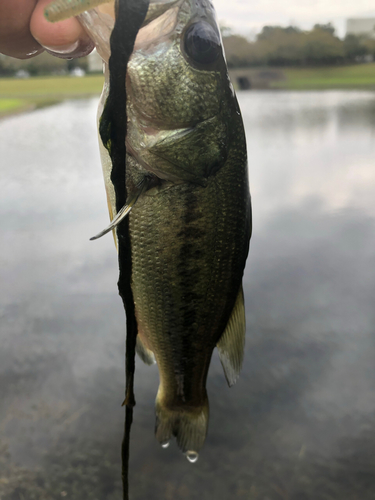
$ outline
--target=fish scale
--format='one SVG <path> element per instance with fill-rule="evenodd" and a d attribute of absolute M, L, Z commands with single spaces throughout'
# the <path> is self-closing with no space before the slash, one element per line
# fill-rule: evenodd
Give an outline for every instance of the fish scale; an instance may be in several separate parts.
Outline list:
<path fill-rule="evenodd" d="M 166 190 L 166 196 L 144 196 L 130 214 L 130 231 L 134 254 L 133 265 L 132 286 L 136 307 L 136 313 L 140 331 L 149 341 L 148 345 L 155 353 L 162 376 L 162 383 L 170 384 L 162 390 L 171 392 L 171 406 L 181 404 L 175 397 L 176 386 L 175 367 L 180 366 L 190 384 L 185 386 L 186 396 L 184 401 L 193 407 L 202 403 L 201 396 L 205 393 L 204 385 L 212 352 L 227 321 L 228 310 L 232 309 L 237 290 L 230 297 L 222 287 L 231 288 L 231 277 L 235 274 L 237 252 L 246 242 L 246 213 L 239 217 L 239 207 L 246 198 L 247 188 L 245 159 L 242 152 L 242 159 L 230 157 L 217 176 L 211 178 L 206 188 L 184 185 Z M 232 194 L 228 200 L 228 192 L 222 184 L 221 178 L 242 188 L 242 199 L 240 190 Z M 211 241 L 197 242 L 190 229 L 204 218 L 204 226 L 200 228 L 199 237 Z M 192 194 L 199 203 L 199 216 L 193 211 Z M 153 249 L 145 259 L 140 243 Z M 210 347 L 201 353 L 202 338 Z M 157 312 L 157 322 L 149 313 L 150 308 Z M 192 251 L 198 246 L 205 249 L 197 254 Z M 190 366 L 191 360 L 200 358 L 200 362 Z M 156 286 L 163 294 L 152 293 Z M 242 229 L 242 236 L 238 238 L 238 228 Z M 191 327 L 194 321 L 199 323 L 197 328 Z M 192 400 L 188 401 L 188 394 L 193 394 Z M 191 319 L 191 326 L 186 322 L 186 318 Z M 182 234 L 181 225 L 188 234 Z M 228 231 L 232 226 L 235 235 Z M 220 261 L 226 261 L 226 266 L 222 266 Z M 165 342 L 166 337 L 170 339 L 171 344 Z M 173 234 L 173 242 L 168 241 Z M 201 366 L 197 371 L 196 364 Z"/>
<path fill-rule="evenodd" d="M 193 121 L 198 122 L 211 117 L 216 113 L 219 106 L 220 94 L 218 90 L 221 79 L 219 71 L 208 75 L 204 75 L 196 69 L 191 67 L 184 59 L 178 60 L 167 56 L 176 51 L 180 51 L 179 44 L 175 41 L 165 53 L 157 53 L 151 61 L 147 53 L 141 50 L 133 55 L 128 65 L 128 77 L 130 84 L 130 88 L 137 88 L 135 103 L 140 113 L 158 122 L 162 122 L 164 127 L 176 123 L 176 116 L 182 124 Z M 189 100 L 189 106 L 181 106 L 178 96 L 186 101 L 187 96 Z M 155 86 L 155 80 L 160 80 L 161 84 Z M 147 71 L 143 68 L 147 59 Z"/>

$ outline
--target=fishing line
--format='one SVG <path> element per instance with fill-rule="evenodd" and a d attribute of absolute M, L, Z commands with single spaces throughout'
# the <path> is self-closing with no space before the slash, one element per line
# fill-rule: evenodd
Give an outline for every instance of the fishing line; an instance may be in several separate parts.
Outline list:
<path fill-rule="evenodd" d="M 126 113 L 126 72 L 128 62 L 134 47 L 135 38 L 147 14 L 149 0 L 116 0 L 116 18 L 110 41 L 111 55 L 109 62 L 110 86 L 109 94 L 100 121 L 99 130 L 101 138 L 111 157 L 112 165 L 111 180 L 114 186 L 117 212 L 125 205 L 127 197 L 126 182 L 126 148 L 125 143 L 127 118 Z M 133 408 L 135 404 L 134 389 L 135 351 L 137 331 L 137 324 L 135 316 L 134 303 L 130 282 L 132 268 L 131 255 L 131 244 L 129 230 L 129 219 L 127 218 L 117 228 L 119 271 L 118 289 L 123 302 L 126 314 L 126 345 L 125 368 L 125 413 L 124 436 L 121 449 L 122 463 L 123 499 L 129 500 L 129 459 L 130 433 L 133 416 Z"/>

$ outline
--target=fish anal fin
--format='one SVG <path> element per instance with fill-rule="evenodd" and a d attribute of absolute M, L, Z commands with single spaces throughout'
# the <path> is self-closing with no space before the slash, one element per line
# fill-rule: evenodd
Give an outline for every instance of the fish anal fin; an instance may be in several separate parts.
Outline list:
<path fill-rule="evenodd" d="M 153 352 L 145 346 L 141 339 L 139 335 L 137 335 L 136 346 L 136 351 L 138 355 L 144 363 L 148 365 L 152 365 L 156 363 L 155 357 Z"/>
<path fill-rule="evenodd" d="M 245 336 L 246 327 L 245 322 L 245 315 L 243 291 L 242 286 L 241 286 L 233 309 L 227 325 L 217 345 L 217 347 L 221 363 L 229 386 L 234 385 L 239 375 L 241 368 L 244 354 Z"/>

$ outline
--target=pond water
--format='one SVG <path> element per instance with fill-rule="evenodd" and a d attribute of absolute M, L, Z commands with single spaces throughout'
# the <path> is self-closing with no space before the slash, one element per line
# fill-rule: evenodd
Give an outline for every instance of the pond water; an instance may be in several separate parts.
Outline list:
<path fill-rule="evenodd" d="M 375 92 L 283 92 L 255 91 L 238 93 L 247 133 L 251 187 L 254 213 L 254 231 L 244 279 L 247 320 L 247 340 L 244 367 L 237 385 L 228 389 L 216 353 L 209 372 L 210 423 L 207 441 L 196 464 L 189 464 L 173 443 L 166 451 L 154 439 L 154 401 L 158 383 L 157 368 L 136 363 L 136 400 L 131 446 L 130 487 L 132 500 L 160 499 L 333 500 L 374 499 L 375 482 Z M 0 316 L 0 496 L 1 500 L 87 499 L 112 500 L 121 498 L 120 448 L 123 428 L 124 360 L 125 321 L 122 305 L 117 293 L 117 258 L 111 235 L 90 243 L 89 238 L 107 225 L 108 217 L 96 136 L 95 119 L 97 99 L 66 102 L 50 108 L 0 121 L 0 155 L 2 162 L 0 193 Z"/>

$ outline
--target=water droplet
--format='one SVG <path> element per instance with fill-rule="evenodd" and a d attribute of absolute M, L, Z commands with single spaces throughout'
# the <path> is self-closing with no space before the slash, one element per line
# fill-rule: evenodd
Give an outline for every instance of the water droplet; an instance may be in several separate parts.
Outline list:
<path fill-rule="evenodd" d="M 192 451 L 187 451 L 186 454 L 186 456 L 189 462 L 194 463 L 198 460 L 199 456 L 198 452 Z"/>
<path fill-rule="evenodd" d="M 165 441 L 161 443 L 162 448 L 168 448 L 170 444 L 170 443 L 169 441 Z"/>

